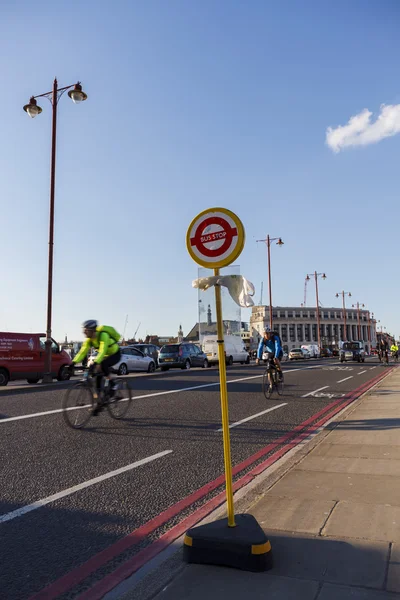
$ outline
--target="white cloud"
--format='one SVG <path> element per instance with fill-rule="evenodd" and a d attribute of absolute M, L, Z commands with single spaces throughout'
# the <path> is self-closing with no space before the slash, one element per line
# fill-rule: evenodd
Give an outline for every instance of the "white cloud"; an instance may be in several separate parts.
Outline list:
<path fill-rule="evenodd" d="M 326 133 L 326 144 L 336 153 L 347 147 L 368 145 L 369 144 L 378 142 L 384 138 L 393 136 L 400 132 L 400 104 L 396 105 L 381 105 L 380 113 L 375 121 L 371 122 L 372 113 L 367 109 L 365 109 L 355 116 L 352 116 L 346 125 L 334 128 L 328 127 Z"/>

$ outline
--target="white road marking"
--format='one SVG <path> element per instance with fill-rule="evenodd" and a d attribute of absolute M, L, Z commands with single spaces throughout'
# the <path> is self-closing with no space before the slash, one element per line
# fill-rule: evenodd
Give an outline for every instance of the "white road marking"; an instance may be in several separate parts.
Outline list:
<path fill-rule="evenodd" d="M 217 382 L 173 390 L 159 392 L 132 397 L 134 402 L 136 400 L 183 392 L 220 385 L 219 380 Z M 0 419 L 0 424 L 10 422 L 27 419 L 44 416 L 62 413 L 64 409 L 53 409 L 55 410 L 46 411 L 30 414 L 28 414 Z M 263 372 L 258 375 L 236 379 L 228 380 L 227 384 L 249 380 L 257 378 L 263 377 Z M 318 368 L 320 368 L 319 365 L 309 367 L 292 369 L 285 371 L 284 370 L 285 376 L 292 372 Z M 80 407 L 71 407 L 66 410 L 72 410 L 81 409 L 85 407 L 79 406 Z M 89 404 L 84 406 L 89 408 Z"/>
<path fill-rule="evenodd" d="M 230 425 L 229 424 L 229 429 L 230 429 L 248 421 L 249 421 L 258 417 L 287 405 L 287 403 L 283 403 L 278 405 L 248 417 L 241 420 Z M 223 428 L 219 428 L 221 429 L 216 430 L 217 432 L 221 432 Z"/>
<path fill-rule="evenodd" d="M 324 386 L 318 389 L 308 393 L 302 396 L 303 398 L 306 397 L 313 395 L 318 392 L 329 387 L 330 386 Z"/>
<path fill-rule="evenodd" d="M 341 380 L 340 380 L 336 383 L 341 383 L 350 379 L 354 377 L 352 376 L 354 375 L 350 376 Z"/>
<path fill-rule="evenodd" d="M 359 371 L 358 375 L 362 374 L 368 371 L 366 370 L 364 370 L 360 372 Z"/>
<path fill-rule="evenodd" d="M 133 463 L 87 481 L 47 497 L 8 513 L 0 516 L 0 523 L 4 523 L 32 511 L 42 507 L 50 503 L 80 491 L 93 485 L 111 478 L 158 459 L 173 452 L 172 450 L 166 450 Z"/>
<path fill-rule="evenodd" d="M 371 370 L 376 368 L 376 366 L 370 368 Z"/>

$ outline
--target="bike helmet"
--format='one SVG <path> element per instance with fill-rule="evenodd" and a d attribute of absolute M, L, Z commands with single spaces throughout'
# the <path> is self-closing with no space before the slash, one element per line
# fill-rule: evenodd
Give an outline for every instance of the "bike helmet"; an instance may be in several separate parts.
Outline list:
<path fill-rule="evenodd" d="M 85 320 L 82 325 L 83 329 L 96 329 L 98 325 L 98 322 L 95 320 Z"/>
<path fill-rule="evenodd" d="M 271 332 L 271 328 L 268 326 L 267 325 L 264 329 L 264 333 L 269 333 Z"/>

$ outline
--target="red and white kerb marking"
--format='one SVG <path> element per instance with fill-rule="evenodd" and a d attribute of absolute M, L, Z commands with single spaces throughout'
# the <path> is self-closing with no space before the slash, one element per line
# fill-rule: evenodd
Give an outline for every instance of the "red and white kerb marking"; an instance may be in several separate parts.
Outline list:
<path fill-rule="evenodd" d="M 236 215 L 227 209 L 215 208 L 217 209 L 209 209 L 200 214 L 194 219 L 189 227 L 187 234 L 187 247 L 190 254 L 197 263 L 203 266 L 211 268 L 217 268 L 228 265 L 236 259 L 242 251 L 244 243 L 244 231 L 242 223 Z"/>

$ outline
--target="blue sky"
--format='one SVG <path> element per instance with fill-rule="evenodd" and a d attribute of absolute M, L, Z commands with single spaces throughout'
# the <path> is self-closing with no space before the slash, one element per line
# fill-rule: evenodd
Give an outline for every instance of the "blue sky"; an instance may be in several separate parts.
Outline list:
<path fill-rule="evenodd" d="M 398 202 L 400 141 L 397 110 L 400 99 L 398 73 L 400 4 L 395 0 L 370 3 L 359 0 L 346 1 L 184 0 L 31 2 L 3 0 L 0 10 L 0 48 L 3 87 L 0 158 L 1 235 L 3 292 L 0 307 L 0 331 L 45 331 L 46 318 L 51 105 L 42 98 L 43 113 L 32 121 L 21 108 L 32 96 L 51 90 L 54 75 L 62 86 L 81 80 L 89 100 L 76 107 L 65 94 L 59 102 L 56 195 L 53 337 L 81 338 L 81 321 L 93 317 L 122 331 L 128 313 L 127 335 L 132 335 L 140 321 L 139 334 L 175 335 L 181 322 L 185 334 L 197 320 L 197 291 L 190 286 L 198 270 L 185 248 L 186 229 L 195 215 L 208 207 L 223 206 L 237 213 L 246 228 L 246 244 L 239 262 L 242 274 L 255 284 L 257 304 L 262 280 L 267 299 L 266 248 L 254 240 L 267 236 L 282 236 L 286 245 L 272 249 L 274 305 L 298 305 L 302 302 L 305 273 L 325 270 L 328 279 L 320 285 L 320 302 L 325 306 L 339 305 L 335 292 L 352 291 L 353 299 L 366 304 L 389 330 L 400 336 L 397 271 L 399 214 Z M 378 125 L 371 142 L 366 122 L 347 125 L 350 118 L 368 108 L 372 124 L 385 104 L 393 108 L 384 120 L 393 130 Z M 349 127 L 338 131 L 334 149 L 326 144 L 327 127 Z M 309 285 L 308 304 L 314 304 L 313 288 Z"/>

